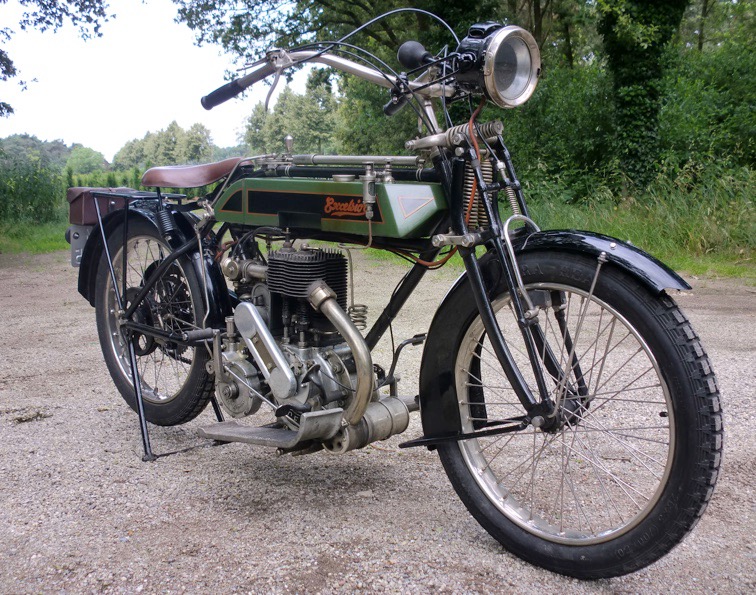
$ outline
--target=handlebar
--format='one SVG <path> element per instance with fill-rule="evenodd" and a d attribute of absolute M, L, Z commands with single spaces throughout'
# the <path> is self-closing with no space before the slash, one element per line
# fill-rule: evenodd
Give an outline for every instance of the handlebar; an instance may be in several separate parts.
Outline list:
<path fill-rule="evenodd" d="M 244 76 L 234 80 L 220 87 L 201 99 L 202 107 L 208 110 L 238 95 L 250 86 L 276 72 L 304 62 L 320 63 L 353 75 L 383 87 L 391 89 L 397 87 L 397 79 L 392 75 L 385 74 L 378 70 L 329 53 L 313 50 L 303 50 L 292 52 L 286 52 L 282 50 L 271 50 L 266 56 L 261 66 Z M 452 96 L 455 91 L 454 86 L 449 84 L 444 85 L 436 84 L 428 86 L 423 82 L 408 82 L 409 89 L 416 90 L 421 95 L 429 97 Z M 397 100 L 396 109 L 401 108 L 405 101 Z"/>
<path fill-rule="evenodd" d="M 400 111 L 407 103 L 409 99 L 408 95 L 392 95 L 391 99 L 383 107 L 383 111 L 385 115 L 390 117 L 394 115 Z"/>
<path fill-rule="evenodd" d="M 235 79 L 213 91 L 207 95 L 201 98 L 201 104 L 204 109 L 209 110 L 226 101 L 238 95 L 244 91 L 244 88 L 239 84 L 239 80 Z"/>
<path fill-rule="evenodd" d="M 267 61 L 260 67 L 245 76 L 235 79 L 213 91 L 207 95 L 201 98 L 201 104 L 207 111 L 240 94 L 248 87 L 274 73 L 276 69 L 274 65 Z"/>

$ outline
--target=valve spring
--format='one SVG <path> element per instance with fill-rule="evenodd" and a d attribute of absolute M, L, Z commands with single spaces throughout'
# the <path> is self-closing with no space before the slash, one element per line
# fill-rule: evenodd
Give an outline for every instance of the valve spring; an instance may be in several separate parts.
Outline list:
<path fill-rule="evenodd" d="M 300 300 L 299 304 L 298 315 L 298 323 L 301 328 L 307 328 L 310 323 L 310 308 L 308 303 L 304 300 Z"/>
<path fill-rule="evenodd" d="M 479 190 L 475 195 L 469 221 L 467 227 L 472 230 L 488 227 L 489 223 L 481 197 Z M 465 212 L 468 210 L 472 188 L 475 177 L 473 169 L 468 165 L 465 170 L 464 192 L 465 200 Z M 484 179 L 487 184 L 493 183 L 493 167 L 489 160 L 481 160 L 481 167 Z"/>
<path fill-rule="evenodd" d="M 364 304 L 360 304 L 352 303 L 349 307 L 347 312 L 355 327 L 361 331 L 365 330 L 367 326 L 368 306 Z"/>

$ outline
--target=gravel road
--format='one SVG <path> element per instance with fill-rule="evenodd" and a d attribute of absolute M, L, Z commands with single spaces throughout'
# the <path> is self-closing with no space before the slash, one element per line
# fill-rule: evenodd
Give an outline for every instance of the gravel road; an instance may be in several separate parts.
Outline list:
<path fill-rule="evenodd" d="M 756 424 L 756 289 L 752 283 L 693 279 L 697 291 L 678 297 L 702 337 L 718 374 L 727 424 L 725 467 L 713 500 L 695 531 L 666 558 L 643 571 L 621 578 L 584 583 L 539 570 L 506 553 L 467 513 L 446 479 L 436 454 L 420 449 L 398 450 L 399 437 L 340 457 L 321 453 L 300 457 L 282 456 L 245 444 L 214 446 L 196 436 L 197 427 L 213 422 L 210 410 L 186 426 L 151 429 L 156 452 L 179 451 L 154 463 L 142 463 L 137 419 L 111 384 L 100 353 L 92 308 L 76 293 L 76 271 L 69 266 L 66 252 L 40 256 L 0 256 L 0 593 L 83 592 L 133 593 L 228 592 L 577 593 L 756 593 L 755 490 Z M 455 273 L 443 269 L 428 276 L 395 331 L 402 339 L 424 329 Z M 358 299 L 370 304 L 373 321 L 379 310 L 379 296 L 385 296 L 404 270 L 388 263 L 360 263 Z M 410 347 L 403 367 L 402 393 L 414 394 L 420 349 Z M 420 435 L 419 420 L 414 420 L 403 439 Z M 385 344 L 374 360 L 388 363 Z"/>

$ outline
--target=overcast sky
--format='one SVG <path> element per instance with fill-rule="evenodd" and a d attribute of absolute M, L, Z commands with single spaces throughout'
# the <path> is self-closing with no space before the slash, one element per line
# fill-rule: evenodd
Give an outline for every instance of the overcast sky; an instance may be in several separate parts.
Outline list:
<path fill-rule="evenodd" d="M 232 100 L 207 112 L 200 106 L 200 98 L 224 83 L 224 72 L 233 68 L 233 59 L 214 46 L 196 47 L 192 33 L 186 25 L 173 23 L 177 7 L 169 0 L 150 0 L 144 5 L 138 0 L 108 0 L 115 19 L 103 25 L 101 38 L 81 41 L 74 27 L 68 25 L 57 33 L 20 32 L 17 25 L 21 9 L 15 0 L 0 5 L 0 26 L 16 30 L 12 41 L 4 45 L 21 76 L 0 84 L 0 99 L 13 105 L 16 113 L 8 118 L 0 118 L 0 138 L 16 133 L 29 133 L 43 140 L 61 139 L 67 144 L 77 142 L 103 153 L 109 161 L 127 141 L 164 128 L 174 119 L 185 129 L 198 121 L 210 129 L 214 143 L 220 146 L 235 146 L 246 117 L 256 102 L 264 100 L 268 88 L 260 83 L 245 98 Z M 24 92 L 19 88 L 18 81 L 35 79 Z M 294 87 L 303 90 L 301 82 Z"/>

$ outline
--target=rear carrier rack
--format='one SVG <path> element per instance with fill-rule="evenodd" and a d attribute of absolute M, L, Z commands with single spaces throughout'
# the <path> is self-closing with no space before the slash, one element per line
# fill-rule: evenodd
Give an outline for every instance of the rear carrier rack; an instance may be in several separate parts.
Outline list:
<path fill-rule="evenodd" d="M 124 208 L 137 201 L 153 201 L 161 199 L 176 201 L 180 205 L 187 196 L 182 194 L 171 194 L 137 190 L 126 187 L 109 188 L 89 187 L 72 187 L 67 190 L 67 200 L 69 204 L 69 220 L 70 226 L 66 232 L 66 240 L 71 244 L 71 266 L 79 267 L 84 247 L 88 238 L 95 226 L 99 224 L 101 219 L 113 212 Z"/>

